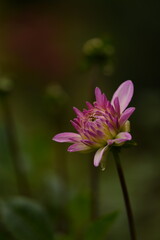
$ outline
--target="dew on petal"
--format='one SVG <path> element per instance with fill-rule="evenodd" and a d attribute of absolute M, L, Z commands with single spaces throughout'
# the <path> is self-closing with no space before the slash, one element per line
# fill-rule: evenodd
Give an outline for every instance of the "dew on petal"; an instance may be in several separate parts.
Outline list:
<path fill-rule="evenodd" d="M 106 167 L 102 164 L 99 166 L 101 167 L 101 171 L 105 171 Z"/>
<path fill-rule="evenodd" d="M 106 167 L 106 163 L 103 158 L 100 163 L 100 165 L 101 171 L 105 171 Z"/>

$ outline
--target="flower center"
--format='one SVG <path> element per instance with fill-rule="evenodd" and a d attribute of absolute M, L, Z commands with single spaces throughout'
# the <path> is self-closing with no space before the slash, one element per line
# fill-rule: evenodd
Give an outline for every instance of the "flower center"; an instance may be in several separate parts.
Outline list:
<path fill-rule="evenodd" d="M 93 122 L 97 119 L 94 115 L 90 115 L 92 116 L 89 116 L 89 121 Z"/>

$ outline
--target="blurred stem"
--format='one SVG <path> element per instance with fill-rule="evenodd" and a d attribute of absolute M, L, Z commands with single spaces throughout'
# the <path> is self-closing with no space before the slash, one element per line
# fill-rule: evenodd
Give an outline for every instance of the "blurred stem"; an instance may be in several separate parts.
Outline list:
<path fill-rule="evenodd" d="M 91 185 L 91 219 L 94 220 L 99 216 L 99 178 L 100 174 L 98 173 L 100 173 L 99 169 L 96 168 L 92 165 L 91 165 L 90 169 L 91 183 L 90 181 Z M 92 156 L 92 160 L 93 162 L 93 158 Z"/>
<path fill-rule="evenodd" d="M 129 196 L 127 188 L 125 179 L 121 165 L 121 164 L 118 151 L 119 150 L 115 149 L 113 150 L 113 154 L 115 161 L 117 170 L 120 182 L 123 194 L 123 196 L 125 204 L 127 214 L 128 218 L 128 222 L 129 226 L 131 240 L 136 240 L 135 226 L 134 223 L 133 215 L 130 202 Z"/>
<path fill-rule="evenodd" d="M 15 172 L 19 193 L 23 195 L 30 196 L 31 194 L 28 181 L 25 170 L 23 164 L 21 155 L 20 151 L 16 134 L 15 127 L 14 123 L 11 109 L 8 96 L 3 96 L 1 100 L 2 102 L 2 108 L 4 117 L 4 121 L 7 138 L 10 151 L 12 158 L 13 165 Z"/>

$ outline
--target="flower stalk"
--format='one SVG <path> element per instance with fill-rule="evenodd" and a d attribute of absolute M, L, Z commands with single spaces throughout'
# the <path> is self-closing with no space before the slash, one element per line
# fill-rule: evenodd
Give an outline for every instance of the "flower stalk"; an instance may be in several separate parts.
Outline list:
<path fill-rule="evenodd" d="M 118 153 L 116 148 L 120 148 L 125 145 L 132 140 L 132 136 L 130 133 L 130 123 L 129 119 L 135 110 L 135 107 L 128 107 L 133 95 L 134 91 L 134 86 L 131 80 L 127 80 L 120 85 L 113 95 L 113 96 L 110 102 L 104 93 L 97 87 L 95 89 L 95 100 L 92 105 L 90 102 L 86 102 L 87 108 L 81 111 L 74 107 L 73 109 L 76 114 L 76 118 L 70 121 L 78 133 L 70 132 L 65 132 L 57 134 L 53 137 L 53 140 L 60 143 L 65 142 L 72 143 L 67 150 L 70 152 L 88 152 L 93 151 L 95 152 L 93 162 L 95 167 L 98 167 L 100 165 L 102 170 L 105 170 L 105 165 L 104 156 L 109 152 L 111 148 L 116 150 L 113 153 L 115 160 L 118 173 L 122 189 L 127 213 L 129 225 L 130 230 L 131 240 L 136 240 L 135 230 L 132 211 L 129 198 L 124 176 L 122 170 Z M 98 181 L 94 181 L 100 179 L 95 175 L 95 171 L 93 171 L 91 177 L 91 188 L 96 192 L 93 192 L 91 197 L 92 201 L 91 206 L 94 210 L 94 206 L 97 205 L 98 185 Z M 93 211 L 94 217 L 97 209 Z"/>
<path fill-rule="evenodd" d="M 123 168 L 122 170 L 119 154 L 118 152 L 119 150 L 115 148 L 113 150 L 113 155 L 114 157 L 117 170 L 120 182 L 123 194 L 123 196 L 125 204 L 128 220 L 129 227 L 131 240 L 136 240 L 136 236 L 134 220 L 132 210 L 131 205 L 127 188 L 125 178 L 123 172 Z"/>

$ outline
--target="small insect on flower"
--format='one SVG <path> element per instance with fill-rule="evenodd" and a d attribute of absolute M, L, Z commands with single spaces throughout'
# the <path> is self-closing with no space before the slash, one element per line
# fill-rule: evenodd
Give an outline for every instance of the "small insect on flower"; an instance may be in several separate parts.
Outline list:
<path fill-rule="evenodd" d="M 102 158 L 105 152 L 109 151 L 111 145 L 121 146 L 127 141 L 133 139 L 130 133 L 130 123 L 128 120 L 130 116 L 131 116 L 135 109 L 134 107 L 126 108 L 130 102 L 133 95 L 134 87 L 132 81 L 128 80 L 121 84 L 114 94 L 111 101 L 108 100 L 104 93 L 97 87 L 95 89 L 95 93 L 96 101 L 92 104 L 86 101 L 87 108 L 82 111 L 74 107 L 74 110 L 77 116 L 77 117 L 70 121 L 75 129 L 76 129 L 78 133 L 66 132 L 57 134 L 53 138 L 54 141 L 61 142 L 68 142 L 73 143 L 68 149 L 69 152 L 97 150 L 94 157 L 94 166 L 98 166 L 103 163 Z"/>

